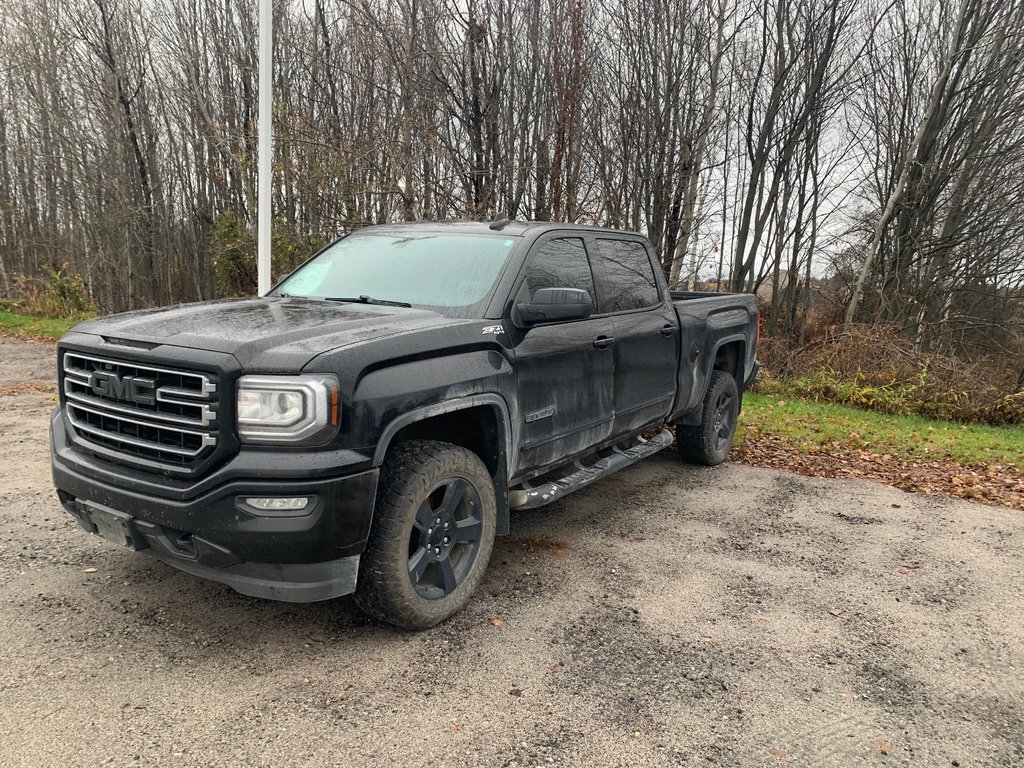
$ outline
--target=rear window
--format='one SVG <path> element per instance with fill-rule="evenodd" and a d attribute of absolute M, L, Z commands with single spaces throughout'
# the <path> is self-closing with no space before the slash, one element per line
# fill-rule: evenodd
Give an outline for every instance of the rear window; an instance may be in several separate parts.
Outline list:
<path fill-rule="evenodd" d="M 659 303 L 658 289 L 654 271 L 646 249 L 640 242 L 629 240 L 598 238 L 597 249 L 603 273 L 598 273 L 599 306 L 601 312 L 618 312 L 652 307 Z"/>

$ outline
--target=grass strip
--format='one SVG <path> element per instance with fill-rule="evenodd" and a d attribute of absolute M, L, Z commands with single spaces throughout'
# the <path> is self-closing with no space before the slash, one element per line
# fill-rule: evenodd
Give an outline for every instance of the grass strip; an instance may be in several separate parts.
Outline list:
<path fill-rule="evenodd" d="M 744 395 L 744 407 L 738 437 L 740 445 L 747 434 L 773 435 L 783 439 L 788 446 L 804 452 L 816 451 L 821 449 L 866 450 L 911 461 L 946 459 L 966 464 L 1010 464 L 1024 470 L 1024 428 L 1002 427 L 931 420 L 914 416 L 896 416 L 861 410 L 847 406 L 752 393 Z"/>
<path fill-rule="evenodd" d="M 50 341 L 54 341 L 58 339 L 71 328 L 81 322 L 83 318 L 68 319 L 43 317 L 24 315 L 8 312 L 0 312 L 0 335 L 21 339 Z"/>

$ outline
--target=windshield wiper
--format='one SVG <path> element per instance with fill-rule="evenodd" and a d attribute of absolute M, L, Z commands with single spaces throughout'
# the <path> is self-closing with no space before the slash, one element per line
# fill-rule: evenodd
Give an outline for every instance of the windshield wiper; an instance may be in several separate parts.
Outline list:
<path fill-rule="evenodd" d="M 405 302 L 377 299 L 365 294 L 355 298 L 349 297 L 325 297 L 326 301 L 361 303 L 367 304 L 393 306 L 409 308 L 413 305 Z"/>

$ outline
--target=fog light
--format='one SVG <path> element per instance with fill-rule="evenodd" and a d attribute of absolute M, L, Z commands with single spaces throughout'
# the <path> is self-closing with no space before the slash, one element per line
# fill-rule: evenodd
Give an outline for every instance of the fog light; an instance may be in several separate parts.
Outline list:
<path fill-rule="evenodd" d="M 299 511 L 303 510 L 308 506 L 310 501 L 309 497 L 248 497 L 243 500 L 246 504 L 258 510 L 265 511 Z"/>

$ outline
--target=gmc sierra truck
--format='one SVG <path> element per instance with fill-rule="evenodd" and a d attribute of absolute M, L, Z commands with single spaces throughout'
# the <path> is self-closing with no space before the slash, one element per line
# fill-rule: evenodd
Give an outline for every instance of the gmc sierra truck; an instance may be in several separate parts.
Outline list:
<path fill-rule="evenodd" d="M 187 573 L 221 582 L 246 595 L 299 603 L 351 594 L 365 612 L 405 628 L 428 628 L 465 606 L 487 567 L 495 536 L 509 532 L 510 510 L 542 506 L 671 445 L 673 424 L 683 460 L 709 465 L 722 462 L 730 449 L 745 387 L 756 377 L 757 306 L 753 295 L 670 292 L 648 241 L 639 234 L 587 226 L 501 221 L 490 223 L 456 222 L 371 226 L 351 233 L 314 255 L 264 297 L 199 303 L 109 316 L 79 324 L 58 343 L 59 404 L 51 423 L 53 477 L 61 503 L 85 530 L 133 550 L 142 550 Z"/>

